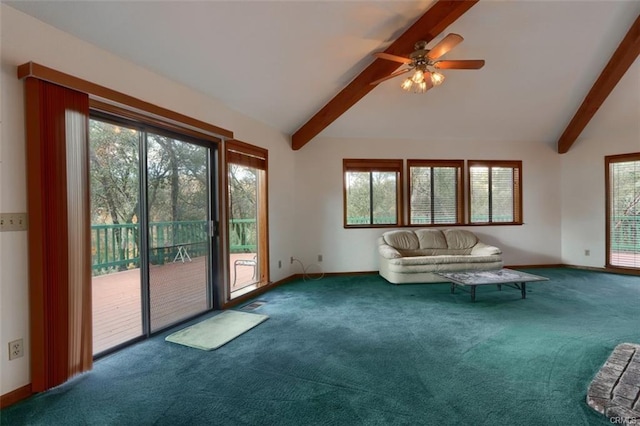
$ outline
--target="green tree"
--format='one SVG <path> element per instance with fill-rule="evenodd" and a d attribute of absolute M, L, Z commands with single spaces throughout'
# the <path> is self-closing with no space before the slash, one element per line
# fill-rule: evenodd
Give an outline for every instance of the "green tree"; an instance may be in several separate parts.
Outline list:
<path fill-rule="evenodd" d="M 397 174 L 393 172 L 379 172 L 374 171 L 370 172 L 346 172 L 347 197 L 346 204 L 347 224 L 391 224 L 397 222 Z"/>
<path fill-rule="evenodd" d="M 90 160 L 91 212 L 92 224 L 130 224 L 138 222 L 139 204 L 139 132 L 133 129 L 126 128 L 95 120 L 90 120 L 90 148 L 89 152 Z M 139 232 L 135 230 L 125 230 L 120 227 L 116 227 L 112 230 L 117 252 L 116 260 L 138 257 L 139 249 Z M 130 246 L 127 242 L 129 237 L 133 242 Z M 121 265 L 118 269 L 125 269 L 126 265 Z M 106 252 L 98 254 L 104 256 Z M 129 232 L 128 236 L 122 233 Z"/>
<path fill-rule="evenodd" d="M 229 164 L 228 188 L 229 200 L 229 222 L 231 238 L 231 245 L 242 245 L 244 246 L 257 244 L 257 232 L 256 228 L 257 218 L 257 203 L 259 171 L 257 169 L 236 164 Z"/>
<path fill-rule="evenodd" d="M 152 246 L 159 244 L 175 244 L 200 241 L 206 238 L 206 224 L 209 196 L 208 183 L 209 171 L 207 149 L 203 147 L 158 134 L 148 133 L 98 120 L 90 120 L 90 164 L 92 224 L 135 224 L 139 223 L 140 199 L 140 145 L 143 134 L 147 136 L 147 195 L 149 221 L 151 225 L 156 222 L 169 222 L 174 225 L 169 228 L 170 234 L 158 236 L 158 227 L 151 226 L 150 237 Z M 113 238 L 106 241 L 115 241 L 117 253 L 115 261 L 139 257 L 139 229 L 133 228 L 114 227 Z M 185 228 L 180 224 L 184 221 L 203 221 L 198 233 L 185 232 Z M 120 269 L 127 267 L 121 264 Z"/>

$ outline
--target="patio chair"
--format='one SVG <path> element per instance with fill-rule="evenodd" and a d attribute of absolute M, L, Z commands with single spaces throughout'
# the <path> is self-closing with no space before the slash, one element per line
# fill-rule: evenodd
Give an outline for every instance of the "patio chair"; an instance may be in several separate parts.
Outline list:
<path fill-rule="evenodd" d="M 238 259 L 234 261 L 234 278 L 233 285 L 237 284 L 236 283 L 237 277 L 238 276 L 237 271 L 237 267 L 240 266 L 248 266 L 253 268 L 252 280 L 256 280 L 257 266 L 257 255 L 254 255 L 252 259 Z"/>

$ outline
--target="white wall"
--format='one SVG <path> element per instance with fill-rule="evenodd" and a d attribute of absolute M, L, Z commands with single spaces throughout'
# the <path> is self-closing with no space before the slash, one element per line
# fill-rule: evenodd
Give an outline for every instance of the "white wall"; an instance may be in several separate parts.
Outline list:
<path fill-rule="evenodd" d="M 554 150 L 541 142 L 519 143 L 497 143 L 489 141 L 430 141 L 425 137 L 424 141 L 408 140 L 334 139 L 318 138 L 301 149 L 296 157 L 296 217 L 299 240 L 296 245 L 296 255 L 306 264 L 317 263 L 317 254 L 323 254 L 323 263 L 318 265 L 325 271 L 333 272 L 377 270 L 376 238 L 386 229 L 345 229 L 343 225 L 342 158 L 389 158 L 410 159 L 523 160 L 523 215 L 525 224 L 521 226 L 475 226 L 466 228 L 479 235 L 482 240 L 503 248 L 505 263 L 509 265 L 560 263 L 561 251 L 560 228 L 561 224 L 560 211 L 561 200 L 560 185 L 560 157 Z"/>
<path fill-rule="evenodd" d="M 624 154 L 634 152 L 640 152 L 640 131 L 633 138 L 621 137 L 583 140 L 568 153 L 562 156 L 562 191 L 563 195 L 562 214 L 562 264 L 577 265 L 601 268 L 605 266 L 606 255 L 605 192 L 604 178 L 605 174 L 604 159 L 606 155 Z M 585 250 L 590 250 L 590 256 L 585 256 Z"/>
<path fill-rule="evenodd" d="M 572 150 L 562 156 L 563 169 L 562 178 L 562 190 L 564 197 L 562 208 L 563 225 L 562 234 L 563 248 L 562 253 L 563 263 L 593 267 L 604 267 L 605 261 L 605 197 L 604 174 L 604 155 L 615 152 L 609 144 L 598 143 L 597 141 L 580 141 Z M 585 256 L 585 250 L 589 250 L 591 255 Z"/>
<path fill-rule="evenodd" d="M 227 108 L 218 102 L 95 47 L 32 18 L 5 5 L 0 5 L 1 21 L 1 84 L 0 212 L 27 212 L 26 204 L 23 83 L 16 78 L 17 65 L 31 61 L 59 70 L 169 109 L 233 131 L 236 138 L 269 149 L 269 202 L 271 279 L 275 281 L 291 275 L 292 269 L 287 261 L 280 270 L 276 261 L 288 259 L 294 249 L 289 225 L 293 222 L 293 152 L 290 147 L 289 138 L 274 129 Z M 0 396 L 30 383 L 29 366 L 27 248 L 27 232 L 0 233 L 0 375 Z M 25 357 L 8 362 L 7 342 L 19 338 L 25 338 Z"/>
<path fill-rule="evenodd" d="M 610 155 L 626 154 L 640 151 L 640 61 L 636 60 L 612 92 L 568 153 L 562 155 L 562 261 L 567 264 L 603 268 L 606 260 L 605 189 L 604 178 L 605 174 L 604 157 Z M 586 249 L 590 250 L 590 257 L 584 254 Z"/>

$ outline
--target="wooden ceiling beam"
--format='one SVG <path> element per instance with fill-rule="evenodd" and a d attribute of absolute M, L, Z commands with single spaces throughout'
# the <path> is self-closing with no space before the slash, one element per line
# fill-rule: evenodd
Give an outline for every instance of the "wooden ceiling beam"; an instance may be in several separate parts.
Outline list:
<path fill-rule="evenodd" d="M 558 141 L 557 147 L 558 153 L 567 153 L 571 147 L 620 80 L 633 63 L 640 53 L 640 15 L 639 15 L 614 53 L 602 72 L 585 98 L 583 102 Z"/>
<path fill-rule="evenodd" d="M 398 63 L 381 59 L 375 59 L 373 63 L 364 70 L 307 122 L 292 135 L 292 148 L 297 151 L 313 138 L 377 86 L 369 84 L 391 73 L 399 67 Z M 480 0 L 440 0 L 431 7 L 410 27 L 386 49 L 385 53 L 396 55 L 404 55 L 412 51 L 415 43 L 420 40 L 431 41 Z"/>

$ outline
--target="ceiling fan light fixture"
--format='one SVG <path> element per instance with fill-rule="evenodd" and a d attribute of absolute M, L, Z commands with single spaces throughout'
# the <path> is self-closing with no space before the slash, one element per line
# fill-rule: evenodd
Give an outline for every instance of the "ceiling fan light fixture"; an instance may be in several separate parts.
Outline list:
<path fill-rule="evenodd" d="M 414 73 L 411 79 L 414 83 L 419 84 L 423 82 L 424 82 L 424 73 L 421 69 L 417 69 Z"/>
<path fill-rule="evenodd" d="M 438 72 L 432 72 L 430 77 L 432 82 L 434 86 L 437 86 L 443 83 L 445 79 L 445 76 L 442 74 Z"/>
<path fill-rule="evenodd" d="M 412 87 L 414 83 L 412 79 L 410 78 L 406 78 L 401 85 L 401 88 L 406 91 L 411 91 Z"/>
<path fill-rule="evenodd" d="M 401 87 L 404 91 L 411 92 L 417 94 L 425 93 L 431 87 L 425 79 L 418 83 L 414 82 L 413 78 L 410 77 L 405 79 L 401 85 Z"/>
<path fill-rule="evenodd" d="M 440 58 L 464 40 L 459 34 L 450 33 L 431 49 L 427 49 L 427 41 L 418 41 L 414 47 L 415 51 L 408 55 L 400 56 L 384 52 L 373 53 L 378 58 L 403 64 L 407 67 L 370 83 L 372 85 L 376 85 L 391 78 L 413 71 L 413 75 L 405 79 L 401 85 L 402 89 L 408 92 L 423 93 L 435 86 L 441 85 L 446 77 L 433 69 L 449 69 L 472 70 L 483 68 L 485 60 L 441 60 Z"/>

